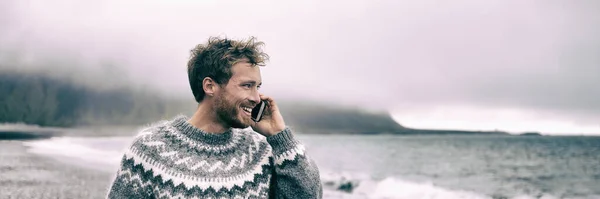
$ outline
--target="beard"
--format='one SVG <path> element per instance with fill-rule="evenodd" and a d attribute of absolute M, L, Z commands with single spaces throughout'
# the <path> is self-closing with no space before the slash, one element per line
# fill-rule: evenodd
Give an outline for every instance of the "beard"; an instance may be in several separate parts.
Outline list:
<path fill-rule="evenodd" d="M 245 128 L 249 127 L 251 123 L 245 118 L 240 118 L 240 106 L 236 105 L 236 103 L 229 100 L 222 94 L 215 99 L 215 108 L 216 114 L 219 120 L 225 125 L 234 128 Z"/>

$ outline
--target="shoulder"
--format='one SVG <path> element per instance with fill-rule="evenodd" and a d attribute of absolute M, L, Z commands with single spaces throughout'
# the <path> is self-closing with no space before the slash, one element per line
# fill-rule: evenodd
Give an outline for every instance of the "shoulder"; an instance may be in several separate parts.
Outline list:
<path fill-rule="evenodd" d="M 252 128 L 248 127 L 249 128 L 241 129 L 234 129 L 234 133 L 238 134 L 243 140 L 251 141 L 252 142 L 268 144 L 267 141 L 266 137 L 263 136 L 253 130 Z"/>
<path fill-rule="evenodd" d="M 156 158 L 161 150 L 166 145 L 167 141 L 166 137 L 169 125 L 169 121 L 156 121 L 142 126 L 137 129 L 135 134 L 128 143 L 121 158 L 121 165 L 122 169 L 134 169 L 129 171 L 145 172 L 149 169 L 154 168 L 156 164 Z"/>
<path fill-rule="evenodd" d="M 166 120 L 161 120 L 151 123 L 147 124 L 138 128 L 134 137 L 134 141 L 147 139 L 162 133 L 169 127 L 170 123 L 170 121 Z"/>
<path fill-rule="evenodd" d="M 156 146 L 164 144 L 163 139 L 165 137 L 165 133 L 169 130 L 170 121 L 165 120 L 161 120 L 155 122 L 144 125 L 137 129 L 136 132 L 128 146 L 128 151 L 130 152 L 143 153 L 148 150 L 144 150 L 149 146 Z"/>
<path fill-rule="evenodd" d="M 235 133 L 238 135 L 240 140 L 238 144 L 237 143 L 238 147 L 248 147 L 252 151 L 258 152 L 265 155 L 272 156 L 273 149 L 266 139 L 266 137 L 256 132 L 251 128 L 249 127 L 250 128 L 240 129 L 235 129 Z"/>

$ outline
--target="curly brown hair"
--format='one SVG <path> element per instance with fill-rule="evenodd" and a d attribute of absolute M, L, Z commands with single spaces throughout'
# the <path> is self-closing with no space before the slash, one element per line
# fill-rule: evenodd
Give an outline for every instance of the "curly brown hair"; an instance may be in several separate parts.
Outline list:
<path fill-rule="evenodd" d="M 269 58 L 268 54 L 264 53 L 261 48 L 265 42 L 257 41 L 255 37 L 251 37 L 246 40 L 234 40 L 226 38 L 210 37 L 207 43 L 203 44 L 199 44 L 191 50 L 191 56 L 188 62 L 188 76 L 191 89 L 196 101 L 201 103 L 205 94 L 203 88 L 202 82 L 205 77 L 209 77 L 221 85 L 228 83 L 232 75 L 231 67 L 239 62 L 247 62 L 253 65 L 264 66 L 266 62 Z"/>

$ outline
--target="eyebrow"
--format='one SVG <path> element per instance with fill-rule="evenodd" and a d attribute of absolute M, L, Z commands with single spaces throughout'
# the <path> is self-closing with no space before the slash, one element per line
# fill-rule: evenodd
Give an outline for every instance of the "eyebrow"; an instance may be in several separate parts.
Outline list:
<path fill-rule="evenodd" d="M 249 80 L 247 81 L 243 81 L 240 83 L 245 84 L 250 83 L 254 85 L 257 84 L 257 82 L 253 80 Z M 258 86 L 260 86 L 262 85 L 262 82 L 260 82 L 259 84 L 258 82 Z"/>

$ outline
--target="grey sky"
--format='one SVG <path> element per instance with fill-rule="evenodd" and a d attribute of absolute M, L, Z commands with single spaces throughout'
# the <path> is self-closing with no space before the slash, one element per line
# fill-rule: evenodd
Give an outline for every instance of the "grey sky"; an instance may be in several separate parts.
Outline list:
<path fill-rule="evenodd" d="M 31 0 L 27 3 L 23 1 L 2 2 L 3 7 L 12 9 L 0 23 L 11 28 L 2 31 L 0 40 L 7 46 L 17 46 L 49 56 L 70 54 L 88 64 L 77 66 L 107 74 L 115 74 L 98 68 L 97 60 L 107 60 L 126 67 L 121 69 L 136 82 L 158 87 L 174 95 L 189 95 L 185 69 L 189 49 L 213 35 L 225 35 L 235 38 L 243 38 L 252 35 L 265 42 L 271 60 L 263 70 L 264 92 L 277 98 L 314 99 L 389 111 L 401 115 L 417 114 L 433 107 L 468 107 L 474 111 L 517 109 L 539 118 L 573 122 L 579 125 L 600 128 L 600 39 L 600 5 L 597 1 L 546 1 L 516 0 L 489 1 L 471 0 L 445 1 L 403 1 L 397 0 L 375 1 L 302 1 L 293 3 L 273 1 L 133 1 L 120 2 L 115 0 L 97 1 L 60 0 L 56 1 Z M 482 119 L 473 114 L 460 119 Z"/>

